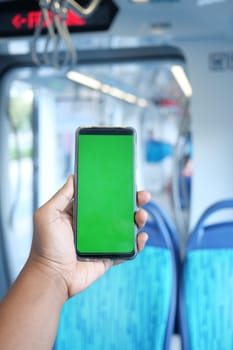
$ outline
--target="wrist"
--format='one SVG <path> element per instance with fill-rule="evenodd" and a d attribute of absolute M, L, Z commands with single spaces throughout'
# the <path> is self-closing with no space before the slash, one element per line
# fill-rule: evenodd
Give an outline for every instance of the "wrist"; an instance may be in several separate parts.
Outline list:
<path fill-rule="evenodd" d="M 68 298 L 68 290 L 67 285 L 64 278 L 63 277 L 61 272 L 50 264 L 44 259 L 41 257 L 37 257 L 32 251 L 31 253 L 25 267 L 27 269 L 36 276 L 43 283 L 47 286 L 51 288 L 54 288 L 54 291 L 57 297 L 61 303 L 62 305 Z"/>

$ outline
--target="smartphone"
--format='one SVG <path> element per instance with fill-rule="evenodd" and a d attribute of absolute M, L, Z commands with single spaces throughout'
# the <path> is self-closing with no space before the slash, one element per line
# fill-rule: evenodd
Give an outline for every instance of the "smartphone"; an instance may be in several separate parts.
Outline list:
<path fill-rule="evenodd" d="M 132 258 L 137 254 L 136 233 L 136 228 L 134 220 L 134 216 L 136 205 L 135 172 L 135 153 L 136 133 L 134 129 L 129 127 L 81 127 L 76 130 L 75 147 L 75 200 L 74 210 L 75 242 L 77 257 L 81 259 L 113 258 L 122 259 Z"/>

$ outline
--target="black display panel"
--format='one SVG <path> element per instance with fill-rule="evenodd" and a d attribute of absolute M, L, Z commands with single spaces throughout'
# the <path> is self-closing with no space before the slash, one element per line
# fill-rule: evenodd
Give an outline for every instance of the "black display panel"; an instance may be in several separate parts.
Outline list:
<path fill-rule="evenodd" d="M 0 2 L 0 37 L 15 37 L 31 35 L 33 34 L 40 21 L 41 13 L 39 6 L 38 1 L 21 0 L 19 1 L 14 1 Z M 89 18 L 84 18 L 69 9 L 68 11 L 66 23 L 70 32 L 79 32 L 100 31 L 107 30 L 110 26 L 118 10 L 117 6 L 110 0 L 103 0 L 93 14 Z M 47 33 L 46 24 L 43 22 L 43 27 L 42 34 Z M 49 16 L 52 22 L 53 17 L 51 12 L 49 12 Z"/>

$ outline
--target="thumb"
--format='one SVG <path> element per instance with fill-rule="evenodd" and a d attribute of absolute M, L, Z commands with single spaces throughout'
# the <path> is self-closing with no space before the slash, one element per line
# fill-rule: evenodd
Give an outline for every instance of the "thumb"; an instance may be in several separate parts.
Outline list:
<path fill-rule="evenodd" d="M 63 186 L 63 187 L 58 190 L 53 197 L 49 200 L 49 204 L 55 208 L 57 210 L 61 210 L 61 211 L 65 210 L 70 203 L 74 196 L 74 176 L 72 175 L 70 175 L 67 180 L 67 181 Z"/>

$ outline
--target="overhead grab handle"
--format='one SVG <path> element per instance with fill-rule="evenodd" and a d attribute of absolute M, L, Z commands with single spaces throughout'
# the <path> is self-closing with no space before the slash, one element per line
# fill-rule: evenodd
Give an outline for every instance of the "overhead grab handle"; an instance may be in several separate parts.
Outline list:
<path fill-rule="evenodd" d="M 37 65 L 41 65 L 45 64 L 49 65 L 51 64 L 48 53 L 48 48 L 50 43 L 52 42 L 53 48 L 53 52 L 57 51 L 56 50 L 58 39 L 57 35 L 55 32 L 53 17 L 52 10 L 52 4 L 53 0 L 40 0 L 39 3 L 41 9 L 41 13 L 40 20 L 36 28 L 32 39 L 31 46 L 31 54 L 33 62 Z M 42 57 L 40 58 L 39 50 L 38 49 L 38 45 L 41 34 L 44 27 L 48 30 L 47 37 L 44 47 L 42 51 Z"/>
<path fill-rule="evenodd" d="M 37 65 L 50 65 L 57 68 L 68 66 L 74 66 L 77 62 L 77 52 L 72 40 L 71 35 L 66 24 L 68 8 L 84 17 L 90 16 L 96 9 L 102 0 L 93 0 L 86 9 L 80 5 L 77 0 L 40 0 L 39 5 L 41 9 L 41 14 L 39 23 L 35 30 L 31 44 L 31 55 L 33 62 Z M 46 28 L 47 32 L 47 36 L 41 53 L 39 54 L 38 45 L 42 32 Z M 63 42 L 64 46 L 64 57 L 61 57 L 59 50 L 59 45 Z"/>

